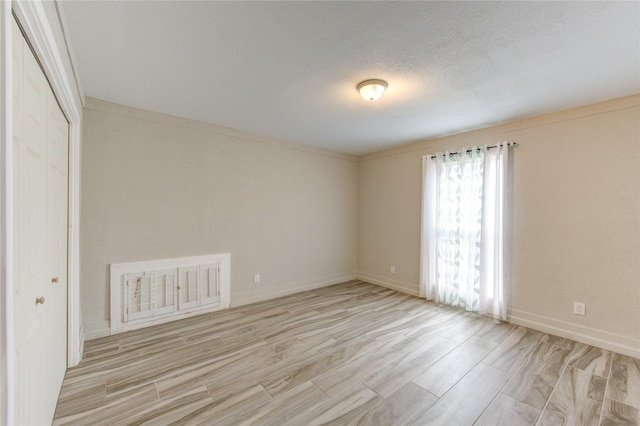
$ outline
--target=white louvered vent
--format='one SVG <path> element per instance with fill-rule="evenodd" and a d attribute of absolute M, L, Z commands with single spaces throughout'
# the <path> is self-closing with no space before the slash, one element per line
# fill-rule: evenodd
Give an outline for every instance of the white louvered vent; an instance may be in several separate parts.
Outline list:
<path fill-rule="evenodd" d="M 230 268 L 230 253 L 195 257 L 115 264 L 111 265 L 111 334 L 187 317 L 209 311 L 229 308 Z"/>
<path fill-rule="evenodd" d="M 175 301 L 176 297 L 177 279 L 176 281 L 177 269 L 169 269 L 171 270 L 157 271 L 152 272 L 152 307 L 154 315 L 160 315 L 173 312 L 176 310 L 176 305 Z"/>
<path fill-rule="evenodd" d="M 186 309 L 198 306 L 200 295 L 198 279 L 198 266 L 192 266 L 179 269 L 179 309 Z"/>
<path fill-rule="evenodd" d="M 125 286 L 127 293 L 125 301 L 129 302 L 125 306 L 125 321 L 134 320 L 148 317 L 152 315 L 151 302 L 151 276 L 144 273 L 125 274 Z"/>
<path fill-rule="evenodd" d="M 220 288 L 219 284 L 220 276 L 220 264 L 211 264 L 209 265 L 200 265 L 200 273 L 201 287 L 203 290 L 202 300 L 208 303 L 217 303 L 220 296 Z"/>

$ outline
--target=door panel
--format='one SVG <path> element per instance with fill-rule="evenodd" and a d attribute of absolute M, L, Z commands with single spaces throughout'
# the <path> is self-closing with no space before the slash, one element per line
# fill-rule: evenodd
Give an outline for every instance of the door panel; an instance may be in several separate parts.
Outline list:
<path fill-rule="evenodd" d="M 24 228 L 26 235 L 27 250 L 26 266 L 27 280 L 34 285 L 43 279 L 47 263 L 47 197 L 46 130 L 47 107 L 46 90 L 48 89 L 47 82 L 38 65 L 30 51 L 25 51 L 24 57 L 24 84 L 25 114 L 23 123 L 25 136 L 24 143 L 22 169 L 22 178 L 24 178 L 26 203 L 23 217 L 27 218 Z"/>
<path fill-rule="evenodd" d="M 51 337 L 48 342 L 49 354 L 52 364 L 58 366 L 66 366 L 67 351 L 67 223 L 68 197 L 68 124 L 53 94 L 49 90 L 48 103 L 48 109 L 47 134 L 49 142 L 47 156 L 49 164 L 48 188 L 48 206 L 50 214 L 48 229 L 49 240 L 50 274 L 47 278 L 46 283 L 50 287 L 54 309 L 50 309 L 48 320 L 52 330 L 47 334 Z M 63 381 L 66 368 L 53 368 L 51 377 L 51 389 L 59 389 Z"/>
<path fill-rule="evenodd" d="M 58 396 L 66 368 L 67 324 L 67 217 L 68 124 L 55 99 L 44 74 L 14 21 L 13 36 L 13 114 L 14 224 L 14 286 L 15 384 L 15 408 L 16 424 L 51 424 Z"/>

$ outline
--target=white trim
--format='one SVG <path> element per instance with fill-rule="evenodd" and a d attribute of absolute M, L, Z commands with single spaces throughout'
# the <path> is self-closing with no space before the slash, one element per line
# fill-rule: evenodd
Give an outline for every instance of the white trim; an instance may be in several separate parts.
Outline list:
<path fill-rule="evenodd" d="M 77 91 L 78 96 L 81 103 L 80 106 L 84 108 L 84 101 L 85 97 L 83 91 L 79 75 L 76 71 L 77 69 L 75 57 L 67 30 L 68 24 L 66 21 L 65 16 L 60 10 L 59 5 L 59 1 L 54 1 L 57 19 L 59 20 L 63 35 L 65 47 L 65 55 L 69 60 L 73 77 L 71 82 L 74 83 L 74 87 Z"/>
<path fill-rule="evenodd" d="M 435 151 L 453 149 L 446 143 L 452 139 L 457 139 L 462 135 L 472 135 L 476 140 L 482 138 L 487 139 L 491 142 L 503 138 L 507 134 L 522 130 L 535 128 L 596 115 L 640 106 L 640 94 L 626 96 L 597 103 L 530 117 L 482 128 L 469 129 L 421 141 L 358 156 L 358 162 L 363 162 L 389 156 L 400 155 L 417 151 Z"/>
<path fill-rule="evenodd" d="M 640 359 L 640 341 L 627 337 L 593 328 L 561 321 L 551 318 L 516 310 L 510 310 L 508 322 L 569 339 L 634 357 Z M 417 285 L 411 283 L 394 280 L 374 274 L 358 272 L 358 280 L 399 291 L 411 295 L 418 296 Z"/>
<path fill-rule="evenodd" d="M 69 135 L 69 193 L 68 219 L 69 223 L 68 232 L 68 339 L 68 367 L 76 366 L 81 361 L 84 344 L 84 340 L 80 306 L 80 231 L 80 182 L 81 160 L 81 145 L 82 133 L 81 120 L 75 125 L 70 124 Z"/>
<path fill-rule="evenodd" d="M 362 281 L 398 291 L 407 294 L 419 297 L 418 285 L 413 283 L 390 279 L 387 277 L 370 273 L 360 271 L 357 278 Z"/>
<path fill-rule="evenodd" d="M 67 54 L 66 47 L 58 46 L 42 2 L 30 1 L 13 1 L 13 10 L 37 55 L 55 95 L 65 115 L 70 122 L 79 122 L 82 115 L 82 107 L 75 97 L 72 83 L 75 77 L 67 75 L 61 53 Z"/>
<path fill-rule="evenodd" d="M 12 87 L 12 22 L 11 3 L 3 1 L 0 7 L 0 63 L 4 65 L 0 67 L 0 196 L 0 350 L 0 424 L 4 425 L 13 424 L 13 414 L 14 404 L 13 391 L 14 387 L 13 308 L 13 259 L 13 223 L 12 210 L 13 186 L 12 177 L 13 173 L 12 160 L 12 104 L 13 100 Z"/>
<path fill-rule="evenodd" d="M 67 72 L 62 56 L 67 54 L 66 49 L 58 45 L 42 2 L 22 1 L 12 2 L 13 9 L 42 66 L 54 93 L 69 123 L 69 194 L 68 255 L 68 367 L 72 367 L 78 364 L 82 356 L 83 340 L 80 312 L 79 281 L 79 245 L 80 181 L 82 106 L 73 89 L 75 77 Z M 6 59 L 3 64 L 11 64 Z"/>
<path fill-rule="evenodd" d="M 358 161 L 356 156 L 326 149 L 314 147 L 293 142 L 285 141 L 240 130 L 166 114 L 140 109 L 93 98 L 89 97 L 84 97 L 85 109 L 100 111 L 106 113 L 171 125 L 178 127 L 206 132 L 217 135 L 241 140 L 245 142 L 250 142 L 275 146 L 279 148 L 311 153 L 345 160 L 353 162 Z"/>
<path fill-rule="evenodd" d="M 573 324 L 547 317 L 516 310 L 511 310 L 509 320 L 509 322 L 547 333 L 616 352 L 637 358 L 640 358 L 640 341 L 608 332 L 580 325 Z"/>
<path fill-rule="evenodd" d="M 104 320 L 102 321 L 98 321 L 92 322 L 87 324 L 87 329 L 92 331 L 85 333 L 84 337 L 86 341 L 97 339 L 102 337 L 106 337 L 111 335 L 110 324 L 110 320 Z"/>
<path fill-rule="evenodd" d="M 278 288 L 256 295 L 256 291 L 248 291 L 240 293 L 234 297 L 231 303 L 231 307 L 236 307 L 273 299 L 319 288 L 326 287 L 331 285 L 338 284 L 357 279 L 355 274 L 344 275 L 340 274 L 334 276 L 296 282 L 288 283 L 286 289 Z M 263 291 L 268 284 L 262 283 Z"/>

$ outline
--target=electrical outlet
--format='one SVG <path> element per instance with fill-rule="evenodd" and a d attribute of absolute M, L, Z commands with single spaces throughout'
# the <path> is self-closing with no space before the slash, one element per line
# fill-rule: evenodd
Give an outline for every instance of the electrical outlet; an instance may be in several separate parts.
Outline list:
<path fill-rule="evenodd" d="M 578 315 L 582 315 L 582 316 L 586 315 L 586 306 L 584 303 L 578 302 L 574 302 L 574 308 L 573 313 Z"/>
<path fill-rule="evenodd" d="M 390 265 L 390 273 L 395 274 L 396 272 L 396 267 L 392 265 L 391 267 Z"/>
<path fill-rule="evenodd" d="M 259 284 L 261 279 L 260 276 L 260 274 L 255 274 L 254 277 L 254 282 L 255 284 Z"/>

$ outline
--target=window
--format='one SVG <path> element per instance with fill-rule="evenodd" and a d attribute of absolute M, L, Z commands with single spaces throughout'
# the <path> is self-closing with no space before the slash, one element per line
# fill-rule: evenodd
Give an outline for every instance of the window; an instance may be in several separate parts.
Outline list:
<path fill-rule="evenodd" d="M 506 320 L 511 280 L 510 238 L 511 168 L 512 146 L 502 143 L 495 147 L 475 147 L 454 153 L 444 153 L 423 157 L 423 186 L 421 264 L 421 296 L 427 299 Z"/>

